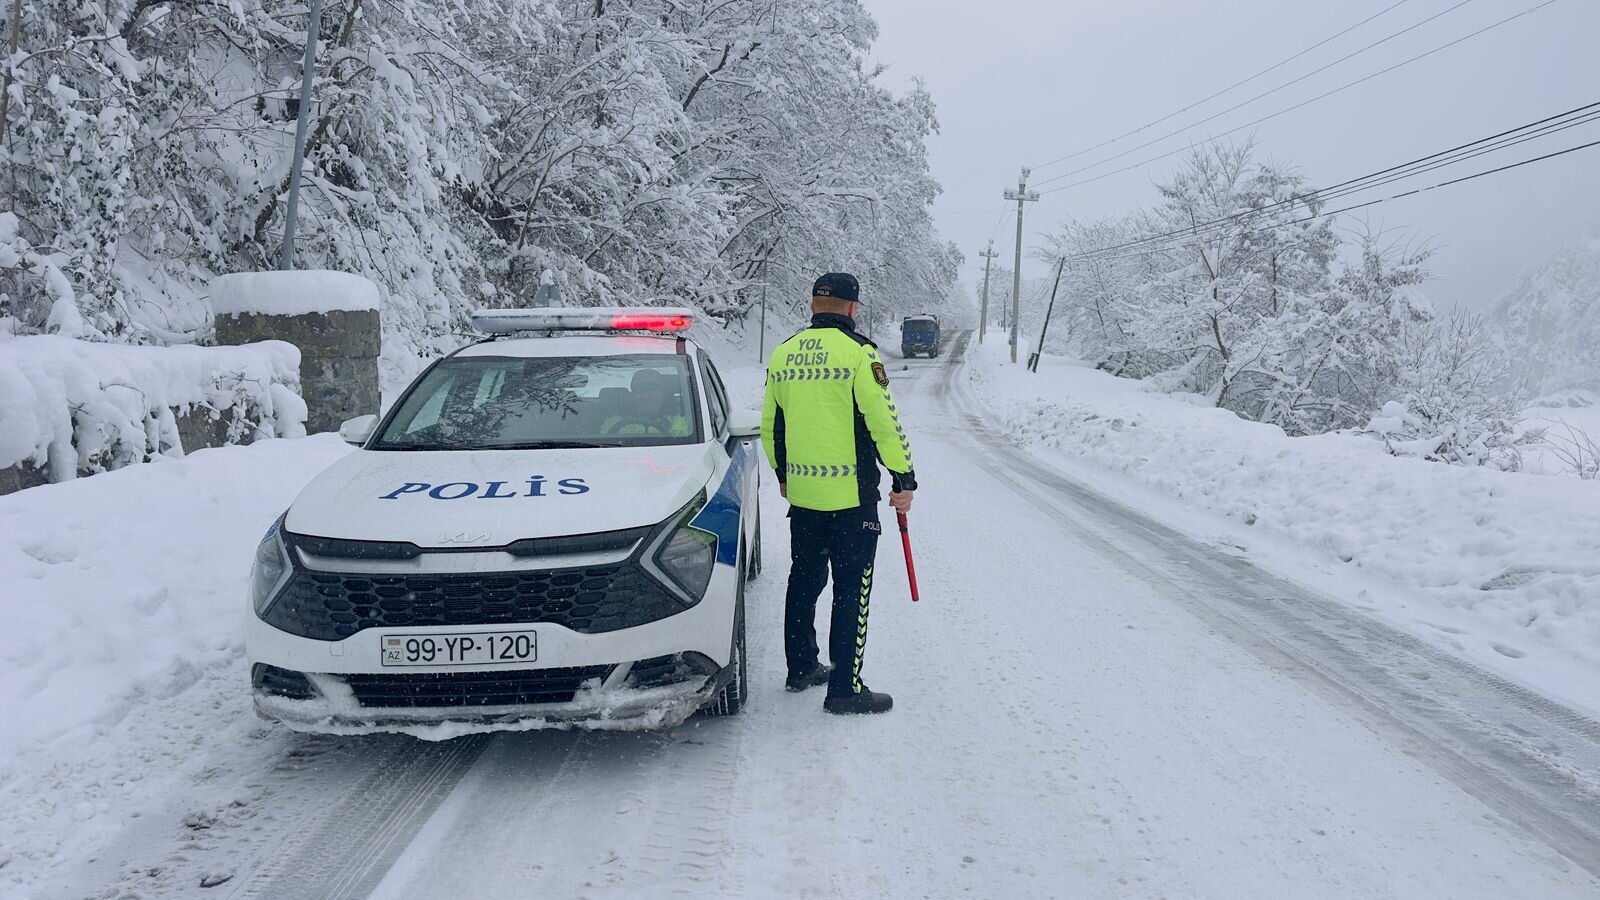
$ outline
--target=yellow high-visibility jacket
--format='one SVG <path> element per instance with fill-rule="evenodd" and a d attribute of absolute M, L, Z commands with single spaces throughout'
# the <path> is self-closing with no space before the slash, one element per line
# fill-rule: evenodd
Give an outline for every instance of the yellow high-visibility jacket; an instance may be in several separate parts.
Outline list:
<path fill-rule="evenodd" d="M 811 326 L 778 345 L 769 359 L 762 422 L 762 442 L 767 458 L 786 487 L 790 505 L 829 512 L 878 502 L 879 460 L 890 471 L 895 490 L 914 490 L 916 486 L 908 439 L 900 423 L 884 367 L 872 342 L 854 331 L 854 321 L 844 316 L 818 313 Z"/>

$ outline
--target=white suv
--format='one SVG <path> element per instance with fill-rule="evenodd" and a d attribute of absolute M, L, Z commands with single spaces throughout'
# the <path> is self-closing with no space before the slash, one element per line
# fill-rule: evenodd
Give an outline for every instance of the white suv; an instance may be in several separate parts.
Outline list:
<path fill-rule="evenodd" d="M 419 725 L 460 721 L 512 729 L 566 722 L 601 727 L 665 727 L 694 714 L 733 715 L 746 699 L 743 583 L 760 569 L 758 413 L 732 410 L 711 358 L 681 334 L 692 322 L 685 309 L 488 310 L 473 316 L 474 326 L 493 336 L 440 359 L 416 378 L 381 422 L 371 415 L 346 422 L 340 434 L 359 448 L 313 479 L 268 531 L 255 554 L 248 647 L 256 709 L 265 717 L 308 731 L 414 730 Z"/>

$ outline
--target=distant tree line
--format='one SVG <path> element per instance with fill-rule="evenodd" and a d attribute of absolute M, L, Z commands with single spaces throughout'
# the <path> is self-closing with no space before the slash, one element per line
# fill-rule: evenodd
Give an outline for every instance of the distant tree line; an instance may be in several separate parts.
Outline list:
<path fill-rule="evenodd" d="M 1500 333 L 1476 315 L 1436 310 L 1418 291 L 1427 278 L 1428 247 L 1389 242 L 1381 234 L 1344 232 L 1324 213 L 1324 203 L 1292 169 L 1258 160 L 1251 144 L 1199 147 L 1159 189 L 1156 204 L 1110 220 L 1066 223 L 1048 237 L 1047 259 L 1066 259 L 1052 344 L 1120 376 L 1145 378 L 1167 390 L 1193 392 L 1247 419 L 1275 424 L 1293 436 L 1356 429 L 1384 438 L 1395 452 L 1455 463 L 1516 466 L 1516 420 L 1521 394 L 1511 372 L 1511 355 Z"/>

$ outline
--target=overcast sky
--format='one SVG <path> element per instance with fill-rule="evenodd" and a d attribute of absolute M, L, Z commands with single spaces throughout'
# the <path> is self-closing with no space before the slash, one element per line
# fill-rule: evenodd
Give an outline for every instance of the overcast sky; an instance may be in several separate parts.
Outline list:
<path fill-rule="evenodd" d="M 1151 130 L 1057 165 L 1041 166 L 1166 115 L 1290 56 L 1394 4 L 1397 0 L 1114 0 L 989 0 L 978 4 L 948 0 L 862 0 L 881 28 L 873 56 L 890 67 L 885 83 L 897 87 L 921 77 L 937 103 L 941 132 L 930 141 L 933 170 L 945 189 L 935 208 L 940 229 L 965 252 L 968 284 L 981 277 L 980 251 L 992 234 L 1008 265 L 1014 245 L 1015 206 L 1002 218 L 1002 190 L 1015 187 L 1021 165 L 1035 166 L 1033 183 L 1103 159 L 1277 86 L 1462 2 L 1458 0 L 1410 0 L 1310 54 Z M 1253 132 L 1262 155 L 1297 166 L 1313 186 L 1336 183 L 1600 100 L 1600 0 L 1556 0 L 1548 6 L 1428 57 L 1232 136 L 1236 140 Z M 1441 305 L 1487 306 L 1513 285 L 1518 271 L 1600 218 L 1600 146 L 1540 164 L 1365 210 L 1372 223 L 1435 241 L 1435 280 L 1427 291 Z M 1460 8 L 1284 90 L 1108 165 L 1047 185 L 1044 189 L 1142 161 L 1169 149 L 1196 143 L 1422 53 L 1544 2 L 1540 0 L 1468 0 Z M 1105 217 L 1154 201 L 1153 181 L 1170 173 L 1178 157 L 1048 196 L 1028 207 L 1023 250 L 1038 245 L 1038 234 L 1067 217 Z M 1424 185 L 1600 139 L 1599 121 L 1394 185 L 1394 190 Z M 1024 274 L 1043 275 L 1044 265 L 1024 259 Z M 1387 189 L 1351 198 L 1358 201 L 1393 192 Z"/>

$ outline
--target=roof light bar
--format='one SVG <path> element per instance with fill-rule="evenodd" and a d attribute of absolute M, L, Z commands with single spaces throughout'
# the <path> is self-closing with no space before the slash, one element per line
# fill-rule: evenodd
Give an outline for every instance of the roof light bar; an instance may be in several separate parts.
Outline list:
<path fill-rule="evenodd" d="M 639 331 L 663 333 L 675 333 L 687 330 L 693 323 L 693 314 L 689 309 L 672 307 L 600 308 L 487 309 L 475 311 L 471 316 L 472 326 L 479 331 L 490 334 L 505 334 L 521 332 L 588 331 Z"/>

